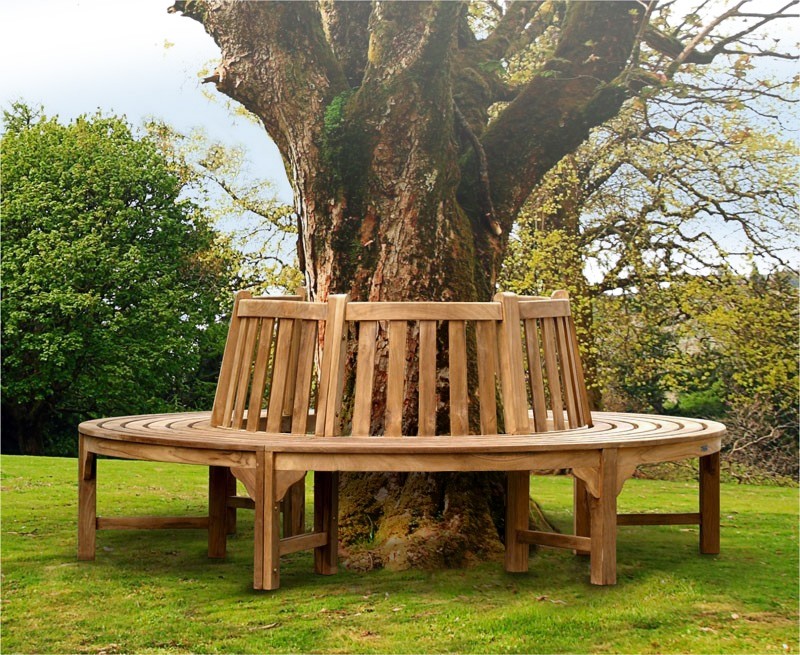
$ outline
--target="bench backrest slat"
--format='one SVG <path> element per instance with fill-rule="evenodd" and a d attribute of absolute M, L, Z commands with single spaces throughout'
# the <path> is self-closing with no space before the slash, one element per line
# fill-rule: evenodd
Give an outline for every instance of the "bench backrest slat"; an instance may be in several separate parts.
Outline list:
<path fill-rule="evenodd" d="M 378 321 L 362 321 L 359 328 L 359 342 L 358 347 L 359 357 L 356 378 L 355 396 L 359 398 L 372 398 L 373 381 L 378 325 Z M 370 431 L 371 404 L 361 402 L 354 405 L 352 432 L 353 436 L 368 436 Z"/>
<path fill-rule="evenodd" d="M 255 298 L 244 290 L 236 295 L 233 311 L 210 422 L 212 426 L 254 431 L 287 432 L 304 435 L 309 428 L 309 412 L 313 408 L 312 397 L 315 358 L 319 325 L 327 317 L 327 304 L 304 302 L 304 295 Z"/>
<path fill-rule="evenodd" d="M 498 369 L 497 334 L 496 323 L 492 321 L 479 321 L 475 323 L 477 342 L 478 393 L 480 408 L 481 434 L 492 434 L 498 432 L 497 417 L 497 393 L 496 382 Z"/>
<path fill-rule="evenodd" d="M 418 380 L 419 398 L 418 412 L 419 416 L 418 427 L 418 435 L 436 435 L 436 419 L 437 405 L 436 386 L 437 382 L 436 371 L 436 334 L 437 322 L 433 320 L 422 320 L 419 324 L 419 376 Z"/>
<path fill-rule="evenodd" d="M 388 333 L 388 350 L 389 348 L 387 375 L 386 392 L 385 436 L 400 436 L 402 432 L 403 406 L 403 395 L 405 388 L 405 354 L 407 339 L 407 325 L 405 321 L 395 320 L 389 322 Z M 373 400 L 369 397 L 356 398 L 356 402 L 364 405 L 371 406 Z"/>
<path fill-rule="evenodd" d="M 468 402 L 466 335 L 466 322 L 461 320 L 450 320 L 448 324 L 448 346 L 450 401 L 450 429 L 452 434 L 469 434 Z"/>
<path fill-rule="evenodd" d="M 254 431 L 258 430 L 262 399 L 264 395 L 267 379 L 267 367 L 271 349 L 271 343 L 273 334 L 274 320 L 269 317 L 261 321 L 258 340 L 258 347 L 251 386 L 250 401 L 248 405 L 248 412 L 247 431 Z"/>
<path fill-rule="evenodd" d="M 525 342 L 532 397 L 535 426 L 536 431 L 547 431 L 547 408 L 540 345 L 539 332 L 536 319 L 525 319 L 524 323 L 525 329 Z"/>

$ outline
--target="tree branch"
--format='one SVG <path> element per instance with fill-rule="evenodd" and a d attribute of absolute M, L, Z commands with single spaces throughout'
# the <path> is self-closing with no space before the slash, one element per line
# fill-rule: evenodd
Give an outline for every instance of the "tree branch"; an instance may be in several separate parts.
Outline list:
<path fill-rule="evenodd" d="M 498 23 L 493 32 L 484 40 L 477 45 L 480 55 L 485 61 L 498 60 L 504 56 L 512 43 L 516 41 L 520 35 L 525 33 L 526 25 L 545 2 L 539 1 L 534 2 L 517 0 L 512 3 Z"/>
<path fill-rule="evenodd" d="M 719 54 L 742 54 L 741 52 L 728 50 L 727 46 L 740 40 L 771 21 L 782 18 L 796 18 L 797 14 L 786 13 L 789 7 L 796 5 L 799 0 L 792 0 L 775 12 L 767 14 L 746 13 L 738 11 L 749 0 L 741 0 L 738 4 L 714 19 L 688 42 L 684 44 L 677 36 L 665 34 L 652 26 L 646 28 L 644 38 L 646 43 L 656 51 L 668 56 L 673 60 L 668 67 L 666 73 L 667 77 L 672 77 L 682 64 L 710 64 Z M 722 38 L 707 50 L 701 52 L 698 48 L 701 42 L 711 34 L 715 28 L 725 21 L 732 18 L 760 18 L 763 19 L 731 35 Z M 748 54 L 774 56 L 789 59 L 797 59 L 797 56 L 786 53 L 756 51 Z"/>
<path fill-rule="evenodd" d="M 510 231 L 512 221 L 535 185 L 549 168 L 584 140 L 592 127 L 603 122 L 618 112 L 626 96 L 626 90 L 613 82 L 626 66 L 641 16 L 634 5 L 628 2 L 582 2 L 569 5 L 560 40 L 554 56 L 487 129 L 482 138 L 492 179 L 494 204 L 504 232 Z"/>
<path fill-rule="evenodd" d="M 319 4 L 326 37 L 346 76 L 350 86 L 354 88 L 360 86 L 366 66 L 370 35 L 369 30 L 369 21 L 372 10 L 371 0 L 320 0 Z"/>

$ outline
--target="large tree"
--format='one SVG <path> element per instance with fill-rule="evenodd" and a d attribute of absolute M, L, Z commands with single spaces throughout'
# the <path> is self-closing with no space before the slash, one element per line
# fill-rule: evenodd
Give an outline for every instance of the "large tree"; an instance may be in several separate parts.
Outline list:
<path fill-rule="evenodd" d="M 706 64 L 745 44 L 750 35 L 784 12 L 745 11 L 743 1 L 704 21 L 695 15 L 669 29 L 655 2 L 538 2 L 480 3 L 477 8 L 465 2 L 237 2 L 180 0 L 171 8 L 201 22 L 221 49 L 221 63 L 208 81 L 259 117 L 281 152 L 294 190 L 300 262 L 313 299 L 344 291 L 359 300 L 485 300 L 491 296 L 513 223 L 527 197 L 548 171 L 586 139 L 591 129 L 616 115 L 627 99 L 649 85 L 667 82 L 681 66 Z M 414 543 L 428 543 L 420 559 L 458 561 L 468 554 L 491 552 L 497 545 L 482 487 L 461 476 L 417 477 L 394 479 L 352 478 L 344 486 L 342 525 L 369 528 L 375 522 L 383 559 L 413 563 Z M 364 518 L 365 499 L 370 499 L 369 520 Z M 656 58 L 642 56 L 643 50 L 660 53 Z M 382 507 L 393 520 L 380 520 Z M 364 537 L 355 529 L 344 538 Z M 381 428 L 376 410 L 373 430 Z"/>

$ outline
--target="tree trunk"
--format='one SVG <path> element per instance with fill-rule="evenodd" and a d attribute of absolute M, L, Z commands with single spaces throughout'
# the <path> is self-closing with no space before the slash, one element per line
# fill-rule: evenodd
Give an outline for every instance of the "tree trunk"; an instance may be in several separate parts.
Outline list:
<path fill-rule="evenodd" d="M 550 167 L 587 137 L 589 128 L 618 111 L 626 92 L 610 82 L 620 73 L 630 52 L 636 28 L 635 3 L 574 3 L 566 13 L 562 39 L 546 71 L 518 92 L 510 92 L 486 63 L 501 58 L 511 41 L 506 33 L 523 28 L 540 3 L 516 3 L 497 27 L 493 38 L 477 41 L 467 26 L 465 5 L 457 2 L 383 2 L 370 4 L 324 0 L 320 2 L 177 2 L 174 8 L 202 22 L 221 48 L 222 61 L 211 81 L 259 117 L 281 151 L 294 190 L 299 232 L 298 249 L 312 298 L 323 300 L 331 293 L 349 293 L 352 300 L 388 301 L 409 300 L 465 301 L 488 300 L 494 292 L 497 272 L 515 216 L 535 184 Z M 499 476 L 451 474 L 342 476 L 340 532 L 352 566 L 454 565 L 500 552 L 502 505 L 502 485 Z M 490 107 L 499 100 L 511 101 L 486 130 Z"/>

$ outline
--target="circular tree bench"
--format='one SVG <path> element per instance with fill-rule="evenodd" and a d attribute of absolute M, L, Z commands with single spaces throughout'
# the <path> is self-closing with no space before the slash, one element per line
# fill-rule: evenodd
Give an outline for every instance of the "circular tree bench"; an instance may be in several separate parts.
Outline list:
<path fill-rule="evenodd" d="M 504 471 L 507 476 L 505 569 L 514 572 L 527 571 L 529 544 L 567 548 L 590 556 L 590 582 L 603 585 L 616 583 L 616 526 L 620 525 L 699 523 L 701 553 L 719 553 L 719 449 L 725 426 L 711 421 L 661 416 L 590 412 L 568 299 L 561 292 L 548 299 L 499 294 L 492 303 L 351 303 L 346 296 L 331 296 L 326 303 L 307 303 L 299 298 L 255 298 L 241 291 L 236 299 L 212 412 L 133 416 L 86 421 L 80 425 L 78 558 L 94 559 L 97 529 L 207 528 L 209 557 L 225 557 L 227 535 L 235 531 L 237 508 L 254 508 L 254 588 L 277 589 L 281 555 L 314 548 L 316 572 L 327 575 L 336 572 L 338 472 L 351 471 L 389 472 Z M 209 516 L 106 518 L 96 516 L 97 455 L 144 460 L 196 464 L 209 466 Z M 700 458 L 700 499 L 697 513 L 618 515 L 616 498 L 639 464 Z M 574 477 L 574 535 L 529 530 L 529 471 L 570 468 Z M 303 480 L 307 471 L 314 471 L 314 531 L 303 532 Z M 236 480 L 242 481 L 248 496 L 236 496 Z"/>

